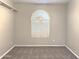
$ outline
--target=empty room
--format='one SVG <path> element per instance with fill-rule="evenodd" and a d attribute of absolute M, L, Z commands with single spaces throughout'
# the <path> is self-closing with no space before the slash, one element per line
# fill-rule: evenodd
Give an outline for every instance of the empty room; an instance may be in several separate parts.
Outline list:
<path fill-rule="evenodd" d="M 79 59 L 79 0 L 0 0 L 0 59 Z"/>

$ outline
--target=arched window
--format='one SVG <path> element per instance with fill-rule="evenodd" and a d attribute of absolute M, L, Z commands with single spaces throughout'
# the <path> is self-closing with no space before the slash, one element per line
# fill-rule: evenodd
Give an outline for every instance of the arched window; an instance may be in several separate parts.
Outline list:
<path fill-rule="evenodd" d="M 43 10 L 39 10 L 35 11 L 32 15 L 31 20 L 31 31 L 32 37 L 38 38 L 45 37 L 43 38 L 49 37 L 49 22 L 50 18 L 47 12 Z"/>

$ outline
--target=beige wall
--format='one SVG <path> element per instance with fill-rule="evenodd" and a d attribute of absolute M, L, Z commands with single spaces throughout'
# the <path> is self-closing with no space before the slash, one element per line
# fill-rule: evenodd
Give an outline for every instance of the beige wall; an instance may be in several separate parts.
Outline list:
<path fill-rule="evenodd" d="M 14 33 L 13 30 L 14 30 L 13 27 L 14 29 L 13 22 L 14 22 L 13 17 L 13 12 L 7 8 L 0 5 L 0 57 L 8 50 L 12 47 L 14 43 L 13 42 L 14 36 L 13 38 Z M 8 1 L 9 1 L 10 0 L 8 0 Z"/>
<path fill-rule="evenodd" d="M 15 28 L 16 32 L 15 31 L 16 34 L 16 39 L 15 40 L 17 45 L 64 45 L 66 37 L 66 5 L 62 4 L 52 5 L 41 5 L 27 4 L 22 4 L 18 3 L 18 5 L 16 2 L 16 5 L 15 3 L 16 7 L 19 11 L 16 15 L 15 19 L 16 17 L 16 25 L 15 23 L 16 30 Z M 48 12 L 50 16 L 51 20 L 50 18 L 50 34 L 49 38 L 32 38 L 31 35 L 31 19 L 32 13 L 36 10 L 40 10 L 38 9 L 42 9 Z"/>
<path fill-rule="evenodd" d="M 67 25 L 68 23 L 67 28 L 67 41 L 66 39 L 67 44 L 66 42 L 67 46 L 69 46 L 79 57 L 79 0 L 71 0 L 71 1 L 68 7 L 68 18 L 67 23 L 68 21 Z"/>

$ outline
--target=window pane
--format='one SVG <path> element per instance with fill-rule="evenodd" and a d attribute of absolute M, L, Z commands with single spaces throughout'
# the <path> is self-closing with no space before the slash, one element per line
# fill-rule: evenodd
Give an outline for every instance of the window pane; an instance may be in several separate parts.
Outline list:
<path fill-rule="evenodd" d="M 45 37 L 49 37 L 49 18 L 50 20 L 48 13 L 46 11 L 42 10 L 38 10 L 36 11 L 32 14 L 31 21 L 31 27 L 32 37 L 38 38 Z"/>

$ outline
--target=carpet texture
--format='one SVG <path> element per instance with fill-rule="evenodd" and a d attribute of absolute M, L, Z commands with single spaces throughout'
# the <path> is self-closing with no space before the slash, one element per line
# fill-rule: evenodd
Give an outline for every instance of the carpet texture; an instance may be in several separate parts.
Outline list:
<path fill-rule="evenodd" d="M 65 47 L 16 47 L 10 51 L 7 55 L 6 55 L 1 59 L 78 59 Z"/>

